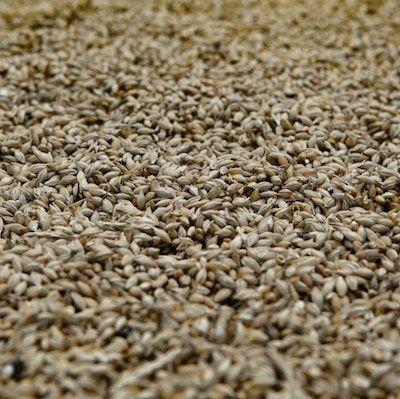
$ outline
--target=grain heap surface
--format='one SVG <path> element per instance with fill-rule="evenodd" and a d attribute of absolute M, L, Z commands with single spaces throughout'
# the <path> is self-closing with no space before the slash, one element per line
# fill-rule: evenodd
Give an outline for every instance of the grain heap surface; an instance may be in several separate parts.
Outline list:
<path fill-rule="evenodd" d="M 400 15 L 397 0 L 379 1 L 271 1 L 40 1 L 2 0 L 0 10 L 0 398 L 230 399 L 287 398 L 400 398 L 400 211 Z"/>

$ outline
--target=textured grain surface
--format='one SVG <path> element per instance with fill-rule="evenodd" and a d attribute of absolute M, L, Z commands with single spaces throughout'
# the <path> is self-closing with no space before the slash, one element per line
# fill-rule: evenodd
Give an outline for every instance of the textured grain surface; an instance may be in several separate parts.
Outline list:
<path fill-rule="evenodd" d="M 397 0 L 377 1 L 237 1 L 54 1 L 2 0 L 0 10 L 0 398 L 227 399 L 347 398 L 400 399 L 400 210 L 400 14 Z"/>

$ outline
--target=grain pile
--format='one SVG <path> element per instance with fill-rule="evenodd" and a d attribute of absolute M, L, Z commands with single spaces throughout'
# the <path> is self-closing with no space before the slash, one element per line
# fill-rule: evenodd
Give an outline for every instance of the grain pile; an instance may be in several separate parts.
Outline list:
<path fill-rule="evenodd" d="M 20 1 L 2 0 L 0 12 L 0 398 L 230 399 L 343 398 L 400 399 L 400 198 L 400 15 L 397 1 L 282 1 Z"/>

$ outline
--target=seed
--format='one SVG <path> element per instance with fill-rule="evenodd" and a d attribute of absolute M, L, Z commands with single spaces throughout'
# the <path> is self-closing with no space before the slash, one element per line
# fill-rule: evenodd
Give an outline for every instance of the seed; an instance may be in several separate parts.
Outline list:
<path fill-rule="evenodd" d="M 222 288 L 215 294 L 214 298 L 215 302 L 222 302 L 228 298 L 231 294 L 232 293 L 231 289 L 226 288 Z"/>
<path fill-rule="evenodd" d="M 343 277 L 341 276 L 339 276 L 336 280 L 336 290 L 338 294 L 340 297 L 344 297 L 346 295 L 347 291 L 347 285 Z"/>
<path fill-rule="evenodd" d="M 32 151 L 33 153 L 39 161 L 47 163 L 49 163 L 53 162 L 53 158 L 51 154 L 52 153 L 46 153 L 41 151 L 36 148 L 33 148 Z"/>

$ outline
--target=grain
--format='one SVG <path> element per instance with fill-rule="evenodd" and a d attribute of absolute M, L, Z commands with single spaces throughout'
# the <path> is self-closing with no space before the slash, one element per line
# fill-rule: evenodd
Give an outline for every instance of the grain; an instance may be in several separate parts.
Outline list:
<path fill-rule="evenodd" d="M 0 3 L 0 393 L 1 398 L 234 398 L 396 398 L 400 391 L 398 378 L 400 210 L 400 88 L 399 81 L 400 17 L 397 1 L 197 0 L 134 1 L 76 0 L 69 2 L 5 0 Z"/>

